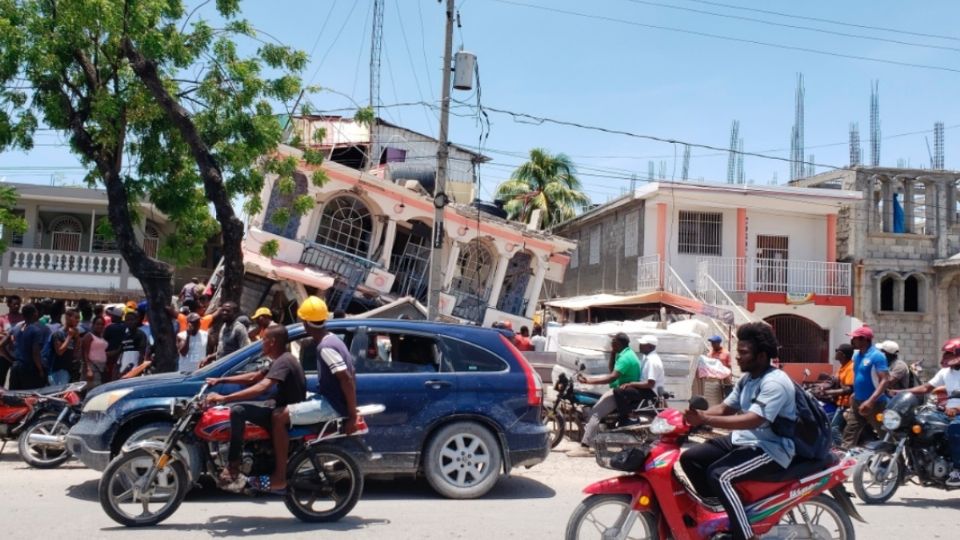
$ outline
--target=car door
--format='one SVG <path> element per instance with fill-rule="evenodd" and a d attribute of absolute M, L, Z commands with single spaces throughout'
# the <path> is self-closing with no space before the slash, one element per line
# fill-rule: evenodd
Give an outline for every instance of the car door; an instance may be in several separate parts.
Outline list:
<path fill-rule="evenodd" d="M 385 412 L 367 418 L 371 433 L 365 438 L 376 452 L 391 454 L 393 459 L 415 460 L 430 426 L 439 419 L 454 412 L 458 390 L 457 379 L 453 373 L 443 370 L 443 349 L 437 335 L 393 329 L 372 327 L 357 330 L 351 350 L 356 360 L 358 404 L 379 403 L 385 406 Z"/>
<path fill-rule="evenodd" d="M 442 339 L 445 350 L 445 369 L 456 374 L 458 380 L 459 392 L 457 403 L 457 413 L 480 415 L 491 419 L 503 427 L 513 425 L 528 409 L 526 394 L 526 379 L 522 373 L 513 373 L 506 361 L 480 344 L 448 336 Z"/>

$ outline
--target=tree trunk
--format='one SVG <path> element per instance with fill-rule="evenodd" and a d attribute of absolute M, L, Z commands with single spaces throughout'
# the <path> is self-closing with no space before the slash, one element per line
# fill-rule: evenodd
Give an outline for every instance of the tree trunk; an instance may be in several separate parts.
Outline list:
<path fill-rule="evenodd" d="M 155 64 L 136 49 L 129 38 L 123 38 L 122 48 L 133 70 L 166 113 L 169 120 L 178 130 L 190 149 L 202 177 L 206 197 L 214 206 L 216 219 L 220 223 L 223 246 L 223 281 L 220 287 L 221 301 L 230 301 L 239 302 L 242 293 L 244 268 L 243 264 L 242 243 L 244 232 L 244 226 L 234 212 L 228 192 L 224 183 L 221 170 L 208 146 L 199 133 L 187 110 L 169 93 L 159 75 Z"/>

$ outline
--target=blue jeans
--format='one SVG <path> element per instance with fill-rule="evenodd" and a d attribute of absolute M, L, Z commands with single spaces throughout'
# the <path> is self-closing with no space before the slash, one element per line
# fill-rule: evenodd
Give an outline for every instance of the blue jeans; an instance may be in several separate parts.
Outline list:
<path fill-rule="evenodd" d="M 956 469 L 960 469 L 960 417 L 954 417 L 947 429 L 947 434 L 951 452 L 953 464 Z"/>
<path fill-rule="evenodd" d="M 833 441 L 833 446 L 838 447 L 842 446 L 842 437 L 846 422 L 844 415 L 847 409 L 846 407 L 838 407 L 830 418 L 831 420 L 831 429 Z"/>
<path fill-rule="evenodd" d="M 51 372 L 48 376 L 48 382 L 50 386 L 67 385 L 70 381 L 70 375 L 68 370 L 59 370 Z"/>

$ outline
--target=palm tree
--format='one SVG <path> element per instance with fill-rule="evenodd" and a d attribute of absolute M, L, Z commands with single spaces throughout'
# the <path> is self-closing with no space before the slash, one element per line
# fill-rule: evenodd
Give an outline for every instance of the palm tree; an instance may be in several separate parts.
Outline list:
<path fill-rule="evenodd" d="M 530 159 L 514 171 L 509 179 L 498 186 L 496 196 L 506 202 L 504 206 L 509 218 L 526 223 L 530 221 L 533 210 L 540 209 L 541 213 L 539 226 L 546 229 L 573 218 L 581 210 L 590 204 L 590 198 L 583 193 L 580 182 L 576 176 L 575 166 L 567 155 L 560 153 L 554 155 L 542 148 L 535 148 L 530 151 Z"/>

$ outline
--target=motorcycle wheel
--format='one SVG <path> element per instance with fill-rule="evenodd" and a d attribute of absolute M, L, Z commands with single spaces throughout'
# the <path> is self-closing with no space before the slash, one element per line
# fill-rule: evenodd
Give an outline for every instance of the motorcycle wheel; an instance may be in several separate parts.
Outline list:
<path fill-rule="evenodd" d="M 657 521 L 651 512 L 637 512 L 632 510 L 631 505 L 632 498 L 628 495 L 591 495 L 582 501 L 571 516 L 566 528 L 565 540 L 603 539 L 616 537 L 631 540 L 658 540 Z M 629 527 L 625 536 L 619 536 L 624 526 Z"/>
<path fill-rule="evenodd" d="M 850 517 L 833 498 L 820 494 L 790 509 L 781 519 L 778 526 L 786 526 L 794 529 L 792 538 L 807 538 L 810 533 L 809 527 L 813 529 L 813 538 L 827 538 L 839 540 L 855 540 L 854 526 Z M 822 522 L 826 518 L 833 523 L 827 523 Z"/>
<path fill-rule="evenodd" d="M 172 515 L 178 508 L 185 497 L 190 485 L 189 478 L 184 464 L 179 459 L 173 459 L 155 475 L 152 485 L 145 489 L 142 485 L 148 470 L 154 462 L 154 454 L 142 448 L 121 454 L 111 461 L 105 470 L 98 486 L 98 495 L 101 506 L 110 518 L 124 526 L 133 527 L 156 525 Z"/>
<path fill-rule="evenodd" d="M 550 429 L 550 448 L 554 448 L 559 445 L 565 435 L 566 427 L 566 423 L 562 414 L 558 411 L 553 410 L 552 408 L 542 407 L 541 415 L 544 425 Z"/>
<path fill-rule="evenodd" d="M 889 452 L 879 451 L 863 459 L 856 465 L 853 475 L 853 484 L 856 495 L 866 504 L 880 504 L 886 502 L 894 495 L 902 481 L 904 473 L 903 464 Z M 878 487 L 875 492 L 870 489 Z M 882 478 L 877 478 L 878 474 Z"/>
<path fill-rule="evenodd" d="M 69 426 L 62 423 L 54 428 L 57 423 L 58 415 L 52 414 L 43 414 L 22 431 L 18 439 L 18 452 L 22 459 L 30 466 L 41 469 L 56 468 L 71 458 L 71 454 L 64 444 L 59 445 L 41 444 L 31 444 L 28 437 L 32 434 L 55 436 L 65 436 L 69 430 Z"/>
<path fill-rule="evenodd" d="M 305 449 L 295 455 L 288 464 L 288 487 L 284 499 L 287 508 L 297 518 L 305 522 L 330 522 L 339 520 L 350 512 L 359 500 L 363 489 L 363 477 L 360 469 L 355 460 L 343 449 L 333 446 L 319 446 Z"/>

